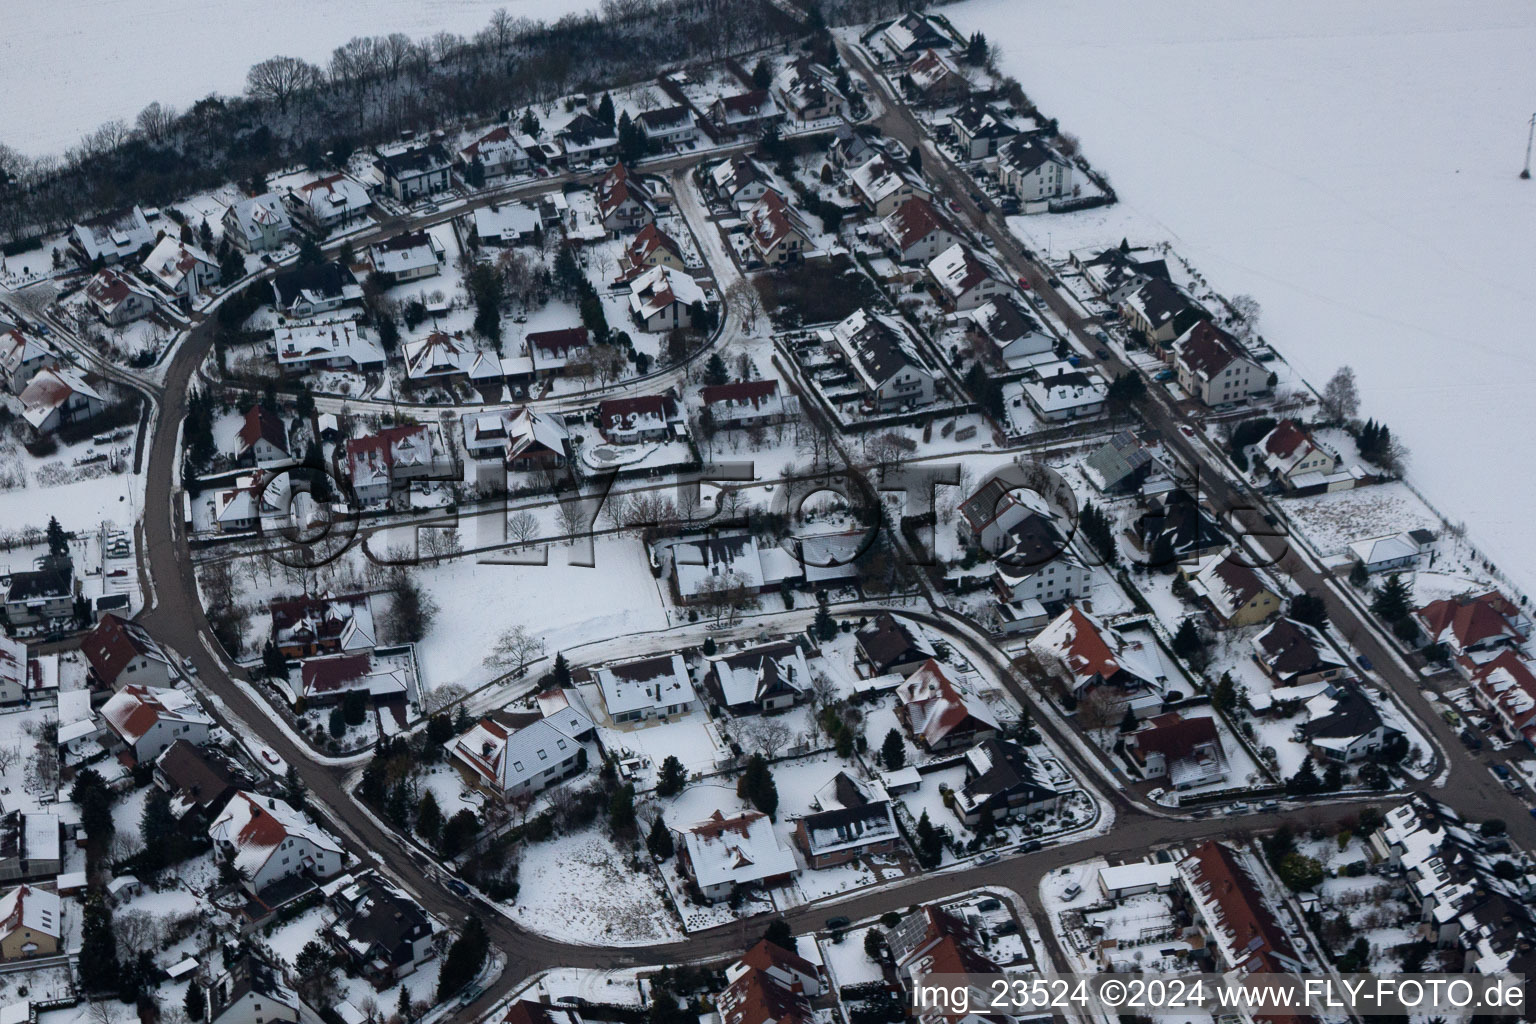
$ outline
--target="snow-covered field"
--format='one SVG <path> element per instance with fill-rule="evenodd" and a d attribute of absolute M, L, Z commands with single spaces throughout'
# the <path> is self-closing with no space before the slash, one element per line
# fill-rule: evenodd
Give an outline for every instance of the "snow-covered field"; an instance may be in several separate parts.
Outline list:
<path fill-rule="evenodd" d="M 393 0 L 271 0 L 262 4 L 222 4 L 215 18 L 200 0 L 62 0 L 53 4 L 5 3 L 5 31 L 0 34 L 0 93 L 8 97 L 0 141 L 32 156 L 61 152 L 108 119 L 130 120 L 152 100 L 184 107 L 211 93 L 236 94 L 243 91 L 248 66 L 278 54 L 299 57 L 324 66 L 334 48 L 354 37 L 402 32 L 418 40 L 442 31 L 474 35 L 500 7 L 513 16 L 549 21 L 597 7 L 592 0 Z"/>
<path fill-rule="evenodd" d="M 962 31 L 982 30 L 1005 50 L 1003 64 L 1038 104 L 1082 140 L 1084 154 L 1115 184 L 1122 206 L 1068 217 L 1016 218 L 1059 255 L 1078 244 L 1169 241 L 1223 293 L 1252 293 L 1263 307 L 1260 331 L 1319 388 L 1341 362 L 1357 369 L 1366 415 L 1384 418 L 1412 450 L 1411 475 L 1448 517 L 1468 521 L 1473 538 L 1518 581 L 1536 587 L 1536 553 L 1520 512 L 1536 501 L 1536 477 L 1508 470 L 1487 430 L 1524 437 L 1536 423 L 1529 397 L 1536 375 L 1528 350 L 1527 312 L 1536 298 L 1536 182 L 1518 181 L 1536 88 L 1536 6 L 1511 0 L 1469 5 L 1451 0 L 1409 0 L 1387 7 L 1364 0 L 1302 0 L 1284 5 L 1193 0 L 1146 4 L 1093 0 L 1066 5 L 1035 0 L 972 0 L 944 9 Z"/>

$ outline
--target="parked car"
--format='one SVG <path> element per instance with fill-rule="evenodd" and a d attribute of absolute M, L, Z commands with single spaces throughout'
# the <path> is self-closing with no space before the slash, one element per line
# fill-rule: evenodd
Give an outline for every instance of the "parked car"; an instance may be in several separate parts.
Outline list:
<path fill-rule="evenodd" d="M 1460 738 L 1463 743 L 1469 750 L 1476 751 L 1481 750 L 1483 744 L 1481 739 L 1469 728 L 1463 728 L 1460 733 Z"/>
<path fill-rule="evenodd" d="M 1106 360 L 1110 358 L 1110 351 L 1101 347 L 1096 350 L 1096 356 L 1101 360 Z"/>
<path fill-rule="evenodd" d="M 1026 277 L 1021 276 L 1017 278 L 1017 282 L 1020 288 L 1024 290 L 1027 290 L 1031 287 Z"/>
<path fill-rule="evenodd" d="M 1037 839 L 1025 841 L 1020 847 L 1021 852 L 1035 852 L 1043 848 L 1043 842 Z"/>
<path fill-rule="evenodd" d="M 977 910 L 984 913 L 994 911 L 1000 909 L 1001 905 L 1000 901 L 995 898 L 988 898 L 981 901 L 977 904 Z"/>
<path fill-rule="evenodd" d="M 833 931 L 845 929 L 852 923 L 848 917 L 839 915 L 832 917 L 826 919 L 825 924 L 826 928 Z"/>
<path fill-rule="evenodd" d="M 471 894 L 469 887 L 462 880 L 452 878 L 447 880 L 445 884 L 448 889 L 463 898 L 468 898 Z"/>
<path fill-rule="evenodd" d="M 1507 780 L 1511 778 L 1511 773 L 1508 768 L 1504 764 L 1497 762 L 1490 762 L 1490 768 L 1497 777 L 1502 780 Z"/>
<path fill-rule="evenodd" d="M 1017 922 L 1012 919 L 999 923 L 993 930 L 994 935 L 1001 936 L 1010 935 L 1016 933 L 1019 927 Z"/>
<path fill-rule="evenodd" d="M 1370 658 L 1363 654 L 1357 656 L 1357 662 L 1362 669 L 1368 672 L 1373 670 L 1373 664 Z"/>

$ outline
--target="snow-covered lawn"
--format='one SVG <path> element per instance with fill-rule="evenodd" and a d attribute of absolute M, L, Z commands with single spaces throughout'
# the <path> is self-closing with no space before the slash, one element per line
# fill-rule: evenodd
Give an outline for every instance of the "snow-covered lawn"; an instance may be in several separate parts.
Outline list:
<path fill-rule="evenodd" d="M 1325 494 L 1284 500 L 1282 504 L 1296 526 L 1322 556 L 1343 553 L 1353 541 L 1422 528 L 1440 531 L 1439 519 L 1404 483 L 1393 482 Z"/>
<path fill-rule="evenodd" d="M 617 848 L 604 831 L 589 830 L 529 846 L 524 853 L 518 876 L 520 887 L 517 902 L 506 909 L 517 922 L 539 933 L 569 941 L 602 945 L 642 945 L 678 939 L 683 935 L 658 879 L 649 869 L 631 870 L 629 852 Z"/>
<path fill-rule="evenodd" d="M 1370 0 L 1305 0 L 1284 6 L 1179 0 L 1154 5 L 1101 0 L 1064 5 L 1037 0 L 971 0 L 944 9 L 963 33 L 979 29 L 1003 43 L 1002 63 L 1044 111 L 1081 139 L 1084 154 L 1114 182 L 1122 205 L 1081 215 L 1024 217 L 1033 244 L 1059 253 L 1078 244 L 1171 240 L 1225 293 L 1251 293 L 1263 305 L 1262 335 L 1319 387 L 1341 362 L 1356 367 L 1367 415 L 1384 418 L 1413 451 L 1411 474 L 1450 517 L 1468 521 L 1474 538 L 1521 581 L 1536 580 L 1530 532 L 1516 510 L 1536 502 L 1536 477 L 1508 470 L 1486 437 L 1489 423 L 1517 436 L 1530 432 L 1536 368 L 1524 357 L 1531 292 L 1529 240 L 1536 228 L 1530 184 L 1517 180 L 1531 107 L 1530 41 L 1536 28 L 1536 7 L 1512 0 L 1470 6 L 1451 0 L 1412 0 L 1392 6 L 1389 18 Z"/>

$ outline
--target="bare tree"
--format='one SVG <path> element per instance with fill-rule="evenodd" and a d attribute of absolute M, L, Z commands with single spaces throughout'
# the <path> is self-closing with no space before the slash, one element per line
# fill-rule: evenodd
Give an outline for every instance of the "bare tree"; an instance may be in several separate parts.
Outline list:
<path fill-rule="evenodd" d="M 761 296 L 756 287 L 745 278 L 740 278 L 726 289 L 725 296 L 728 306 L 740 318 L 742 329 L 747 333 L 753 333 L 760 318 L 765 312 Z"/>
<path fill-rule="evenodd" d="M 526 627 L 520 624 L 503 632 L 484 661 L 488 664 L 499 667 L 510 668 L 519 673 L 526 669 L 528 663 L 542 654 L 545 648 L 544 640 L 530 633 Z"/>
<path fill-rule="evenodd" d="M 0 774 L 7 773 L 21 761 L 21 747 L 15 743 L 7 745 L 0 745 Z"/>
<path fill-rule="evenodd" d="M 752 731 L 752 736 L 756 750 L 769 760 L 777 757 L 784 749 L 792 737 L 792 730 L 779 718 L 759 718 Z"/>
<path fill-rule="evenodd" d="M 508 518 L 506 530 L 509 537 L 519 544 L 524 544 L 534 537 L 538 529 L 538 519 L 526 509 L 515 513 Z"/>
<path fill-rule="evenodd" d="M 1240 294 L 1232 297 L 1229 303 L 1233 314 L 1232 325 L 1233 333 L 1245 341 L 1252 340 L 1256 335 L 1261 312 L 1260 305 L 1252 295 Z"/>
<path fill-rule="evenodd" d="M 1086 695 L 1077 705 L 1076 716 L 1080 725 L 1090 733 L 1098 734 L 1119 724 L 1120 716 L 1115 715 L 1116 705 L 1102 692 L 1095 690 Z M 1097 737 L 1102 741 L 1102 736 Z"/>
<path fill-rule="evenodd" d="M 149 142 L 159 144 L 166 140 L 177 117 L 176 108 L 153 101 L 139 113 L 136 120 L 136 128 Z"/>
<path fill-rule="evenodd" d="M 586 513 L 579 498 L 573 498 L 558 502 L 556 506 L 556 516 L 562 536 L 574 541 L 587 527 L 588 522 Z"/>
<path fill-rule="evenodd" d="M 1329 380 L 1320 398 L 1320 406 L 1324 415 L 1330 422 L 1344 423 L 1355 418 L 1359 407 L 1359 393 L 1353 368 L 1346 365 L 1340 367 Z"/>
<path fill-rule="evenodd" d="M 299 58 L 278 56 L 263 61 L 251 67 L 247 77 L 247 90 L 252 97 L 276 102 L 281 112 L 286 114 L 294 98 L 320 84 L 324 78 L 319 68 Z"/>
<path fill-rule="evenodd" d="M 468 692 L 462 685 L 452 683 L 433 686 L 422 693 L 419 703 L 421 712 L 429 717 L 438 713 L 467 697 Z"/>

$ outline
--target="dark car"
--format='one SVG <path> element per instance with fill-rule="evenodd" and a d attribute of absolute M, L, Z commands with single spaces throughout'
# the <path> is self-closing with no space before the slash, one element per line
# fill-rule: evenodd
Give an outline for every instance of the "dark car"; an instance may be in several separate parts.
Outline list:
<path fill-rule="evenodd" d="M 1043 843 L 1039 840 L 1029 840 L 1021 844 L 1020 849 L 1023 853 L 1036 852 L 1043 848 Z"/>
<path fill-rule="evenodd" d="M 1357 662 L 1364 671 L 1373 671 L 1373 664 L 1370 658 L 1363 654 L 1357 655 Z"/>
<path fill-rule="evenodd" d="M 1476 751 L 1481 750 L 1483 744 L 1480 738 L 1469 729 L 1465 728 L 1460 733 L 1460 738 L 1464 745 L 1470 750 Z"/>
<path fill-rule="evenodd" d="M 1016 921 L 1010 919 L 999 924 L 992 930 L 994 934 L 1000 936 L 1013 934 L 1017 932 L 1019 927 Z"/>
<path fill-rule="evenodd" d="M 1506 780 L 1510 778 L 1511 774 L 1508 768 L 1501 763 L 1494 762 L 1490 764 L 1490 768 L 1497 777 L 1502 780 Z"/>
<path fill-rule="evenodd" d="M 469 898 L 471 894 L 469 887 L 464 883 L 457 879 L 448 879 L 445 884 L 448 889 L 463 898 Z"/>
<path fill-rule="evenodd" d="M 1104 348 L 1098 348 L 1096 351 L 1096 356 L 1101 360 L 1106 360 L 1110 358 L 1110 352 Z"/>
<path fill-rule="evenodd" d="M 826 919 L 825 924 L 827 929 L 835 931 L 845 929 L 852 923 L 847 916 L 835 916 Z"/>
<path fill-rule="evenodd" d="M 1061 287 L 1061 281 L 1057 278 L 1053 276 L 1048 279 L 1049 285 L 1053 288 L 1057 288 Z"/>

